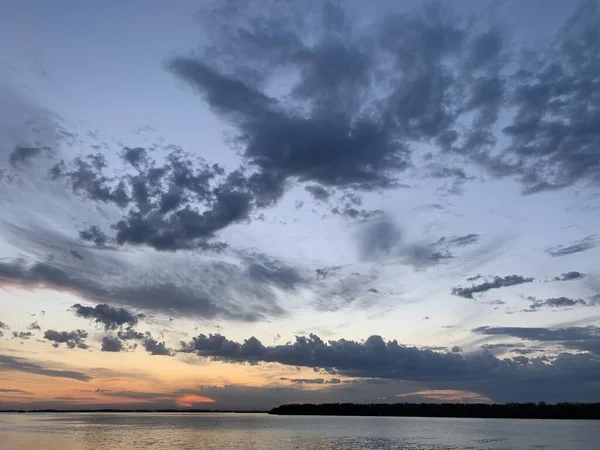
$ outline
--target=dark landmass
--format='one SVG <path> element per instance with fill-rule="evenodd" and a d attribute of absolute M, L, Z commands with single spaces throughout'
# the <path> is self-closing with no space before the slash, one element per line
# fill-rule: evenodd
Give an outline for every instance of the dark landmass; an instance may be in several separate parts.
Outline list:
<path fill-rule="evenodd" d="M 382 404 L 357 404 L 347 403 L 325 404 L 291 404 L 279 406 L 272 409 L 268 414 L 281 415 L 324 415 L 347 416 L 388 416 L 411 417 L 443 417 L 466 418 L 501 418 L 524 419 L 565 419 L 588 420 L 600 420 L 600 403 L 569 403 L 547 404 L 543 402 L 539 403 L 476 404 L 446 403 L 441 404 L 429 403 L 414 404 L 410 403 Z"/>
<path fill-rule="evenodd" d="M 29 410 L 13 409 L 11 410 L 0 410 L 0 413 L 259 413 L 266 414 L 268 411 L 258 410 L 220 410 L 198 409 L 35 409 Z"/>

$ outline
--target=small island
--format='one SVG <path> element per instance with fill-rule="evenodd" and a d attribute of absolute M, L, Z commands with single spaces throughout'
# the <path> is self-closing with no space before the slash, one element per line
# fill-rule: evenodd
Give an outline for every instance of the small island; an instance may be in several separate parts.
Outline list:
<path fill-rule="evenodd" d="M 377 416 L 400 417 L 435 417 L 458 418 L 492 418 L 515 419 L 560 419 L 583 420 L 600 420 L 600 403 L 566 403 L 548 404 L 541 402 L 537 403 L 476 404 L 472 403 L 423 403 L 365 404 L 343 403 L 317 404 L 286 404 L 274 408 L 268 413 L 275 415 L 318 415 L 341 416 Z"/>

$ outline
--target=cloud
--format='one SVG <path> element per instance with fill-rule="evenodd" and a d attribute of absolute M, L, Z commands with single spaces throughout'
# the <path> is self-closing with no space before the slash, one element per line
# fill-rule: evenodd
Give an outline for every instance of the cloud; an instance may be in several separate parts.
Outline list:
<path fill-rule="evenodd" d="M 82 240 L 87 241 L 93 242 L 96 246 L 103 247 L 107 243 L 108 239 L 107 235 L 96 226 L 95 225 L 89 227 L 86 229 L 79 232 L 79 236 Z"/>
<path fill-rule="evenodd" d="M 174 351 L 166 346 L 166 342 L 161 342 L 155 339 L 150 332 L 143 333 L 135 330 L 130 326 L 125 329 L 122 329 L 117 332 L 117 337 L 113 336 L 106 336 L 103 341 L 103 351 L 110 351 L 117 352 L 137 347 L 137 343 L 130 347 L 125 347 L 122 341 L 135 341 L 140 342 L 147 353 L 153 355 L 174 356 Z M 104 349 L 106 343 L 106 350 Z"/>
<path fill-rule="evenodd" d="M 343 267 L 343 266 L 338 265 L 336 266 L 331 266 L 320 268 L 315 269 L 315 271 L 317 279 L 325 279 L 329 277 L 331 275 L 335 274 L 340 271 Z"/>
<path fill-rule="evenodd" d="M 573 299 L 569 298 L 562 296 L 564 297 L 550 298 L 543 300 L 539 300 L 531 297 L 532 302 L 529 309 L 523 311 L 530 312 L 534 312 L 539 310 L 545 307 L 553 309 L 574 307 L 575 306 L 590 306 L 585 300 L 581 299 Z"/>
<path fill-rule="evenodd" d="M 49 377 L 74 379 L 80 381 L 90 381 L 91 378 L 83 373 L 75 371 L 51 369 L 44 367 L 25 358 L 9 356 L 7 355 L 0 355 L 0 371 L 16 371 L 30 373 Z"/>
<path fill-rule="evenodd" d="M 569 271 L 571 272 L 562 273 L 560 276 L 554 277 L 554 281 L 567 281 L 584 278 L 586 274 L 576 271 Z"/>
<path fill-rule="evenodd" d="M 11 165 L 16 168 L 20 166 L 29 164 L 31 160 L 45 152 L 49 153 L 50 148 L 30 147 L 20 146 L 16 146 L 9 156 L 9 161 Z"/>
<path fill-rule="evenodd" d="M 411 265 L 416 269 L 421 269 L 431 266 L 440 264 L 452 258 L 453 254 L 442 248 L 438 247 L 438 244 L 428 245 L 422 243 L 406 242 L 403 232 L 391 218 L 386 217 L 366 223 L 360 228 L 356 238 L 360 257 L 364 260 L 394 259 L 405 264 Z"/>
<path fill-rule="evenodd" d="M 546 251 L 550 256 L 555 257 L 559 257 L 581 252 L 589 250 L 593 248 L 597 245 L 596 239 L 594 235 L 591 235 L 576 242 L 572 244 L 568 245 L 561 245 L 547 248 Z"/>
<path fill-rule="evenodd" d="M 91 319 L 95 322 L 103 325 L 106 330 L 111 330 L 126 325 L 132 326 L 137 324 L 139 320 L 145 317 L 143 314 L 134 315 L 129 311 L 123 308 L 116 308 L 106 304 L 99 304 L 94 307 L 81 305 L 82 304 L 77 303 L 70 308 L 74 311 L 75 315 L 84 318 Z"/>
<path fill-rule="evenodd" d="M 28 325 L 28 329 L 34 331 L 41 331 L 41 328 L 37 321 L 34 321 Z"/>
<path fill-rule="evenodd" d="M 29 392 L 18 389 L 4 388 L 0 388 L 0 393 L 9 393 L 28 394 L 32 394 Z"/>
<path fill-rule="evenodd" d="M 52 346 L 56 348 L 60 346 L 59 345 L 64 343 L 68 348 L 73 349 L 77 348 L 82 349 L 86 349 L 90 347 L 85 343 L 85 339 L 88 337 L 88 333 L 84 330 L 79 329 L 69 332 L 65 331 L 47 330 L 44 334 L 44 339 L 48 340 L 53 342 Z"/>
<path fill-rule="evenodd" d="M 246 272 L 251 281 L 255 282 L 256 284 L 271 285 L 288 292 L 294 290 L 298 287 L 304 285 L 306 280 L 302 274 L 296 269 L 287 265 L 281 261 L 271 258 L 264 254 L 258 253 L 249 253 L 243 257 L 243 262 L 246 263 Z"/>
<path fill-rule="evenodd" d="M 142 343 L 143 343 L 144 349 L 151 355 L 174 356 L 174 351 L 166 347 L 165 342 L 160 342 L 154 339 L 150 334 L 151 333 L 146 333 L 146 335 Z"/>
<path fill-rule="evenodd" d="M 12 333 L 13 339 L 16 338 L 24 340 L 26 340 L 30 339 L 33 335 L 33 333 L 29 331 L 25 332 L 21 332 L 13 331 Z"/>
<path fill-rule="evenodd" d="M 486 326 L 475 328 L 472 332 L 492 336 L 510 336 L 532 341 L 559 343 L 569 348 L 579 350 L 590 352 L 600 355 L 600 328 L 594 326 L 582 327 L 547 328 L 525 327 L 495 327 Z"/>
<path fill-rule="evenodd" d="M 7 324 L 1 321 L 0 322 L 0 329 L 7 330 L 9 330 L 10 329 Z"/>
<path fill-rule="evenodd" d="M 341 382 L 340 378 L 332 378 L 328 379 L 320 378 L 308 378 L 310 379 L 302 378 L 295 378 L 281 377 L 280 380 L 283 381 L 288 381 L 294 384 L 316 384 L 320 385 L 327 384 L 340 384 Z"/>
<path fill-rule="evenodd" d="M 471 245 L 475 243 L 480 239 L 480 235 L 473 233 L 467 235 L 451 238 L 447 240 L 449 246 L 463 247 L 466 246 Z"/>
<path fill-rule="evenodd" d="M 529 277 L 525 277 L 513 274 L 502 277 L 498 276 L 494 276 L 492 280 L 479 284 L 464 288 L 460 287 L 456 287 L 452 289 L 452 295 L 460 296 L 465 298 L 474 299 L 473 294 L 486 292 L 490 290 L 495 289 L 533 282 L 535 278 Z"/>
<path fill-rule="evenodd" d="M 102 342 L 101 351 L 106 352 L 119 352 L 123 349 L 123 345 L 120 339 L 113 336 L 104 336 Z"/>
<path fill-rule="evenodd" d="M 144 338 L 144 334 L 138 331 L 137 331 L 130 326 L 125 329 L 120 329 L 117 333 L 118 338 L 122 340 L 143 340 Z"/>
<path fill-rule="evenodd" d="M 330 191 L 323 187 L 319 185 L 307 185 L 305 188 L 306 191 L 310 193 L 313 197 L 314 198 L 319 201 L 328 201 L 332 194 Z"/>
<path fill-rule="evenodd" d="M 332 214 L 336 215 L 340 215 L 353 220 L 366 221 L 372 218 L 383 214 L 383 211 L 378 209 L 372 210 L 358 209 L 351 206 L 345 205 L 343 206 L 337 206 L 331 209 Z"/>
<path fill-rule="evenodd" d="M 127 255 L 87 250 L 85 264 L 79 261 L 55 259 L 40 262 L 17 259 L 0 261 L 0 282 L 11 282 L 30 288 L 40 288 L 70 291 L 83 298 L 104 304 L 110 302 L 148 310 L 155 310 L 177 315 L 186 314 L 210 318 L 220 317 L 243 321 L 255 321 L 265 317 L 280 316 L 285 312 L 277 303 L 278 292 L 292 292 L 309 283 L 301 271 L 267 255 L 243 252 L 230 255 L 220 261 L 188 257 L 167 259 L 160 265 L 153 265 L 151 260 L 141 261 L 137 259 L 128 260 Z M 85 306 L 75 309 L 105 326 L 132 323 L 133 318 L 108 305 L 99 305 L 94 308 Z M 65 245 L 61 242 L 58 249 Z"/>

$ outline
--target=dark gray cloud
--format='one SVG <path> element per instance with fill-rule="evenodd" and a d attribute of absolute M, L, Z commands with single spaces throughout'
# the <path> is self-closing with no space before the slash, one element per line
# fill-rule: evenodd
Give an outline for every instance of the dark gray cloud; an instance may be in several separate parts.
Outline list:
<path fill-rule="evenodd" d="M 10 329 L 7 324 L 1 321 L 0 322 L 0 329 L 7 330 L 9 330 Z"/>
<path fill-rule="evenodd" d="M 219 251 L 225 247 L 223 243 L 209 242 L 219 230 L 233 223 L 247 220 L 257 200 L 251 193 L 253 183 L 257 182 L 256 178 L 248 177 L 241 171 L 235 171 L 224 178 L 224 170 L 218 165 L 209 165 L 177 148 L 172 149 L 166 156 L 162 164 L 148 157 L 148 153 L 144 148 L 126 148 L 121 154 L 122 161 L 129 167 L 125 174 L 117 176 L 107 174 L 110 170 L 102 154 L 94 154 L 78 157 L 69 163 L 61 163 L 51 171 L 51 178 L 66 180 L 75 192 L 97 202 L 116 205 L 123 210 L 123 218 L 111 226 L 117 233 L 111 238 L 95 224 L 80 232 L 80 237 L 102 247 L 109 241 L 117 244 L 148 245 L 158 250 L 199 249 Z"/>
<path fill-rule="evenodd" d="M 65 344 L 68 348 L 73 349 L 77 348 L 82 349 L 87 349 L 90 347 L 84 342 L 88 335 L 87 331 L 79 329 L 68 332 L 66 331 L 58 331 L 50 329 L 44 332 L 44 339 L 48 340 L 52 342 L 53 347 L 57 348 L 61 344 Z"/>
<path fill-rule="evenodd" d="M 466 278 L 466 281 L 474 281 L 479 279 L 484 278 L 484 276 L 480 274 Z"/>
<path fill-rule="evenodd" d="M 289 292 L 292 291 L 306 283 L 304 276 L 296 269 L 276 259 L 265 256 L 267 255 L 256 253 L 249 253 L 243 257 L 246 267 L 246 273 L 250 280 L 258 284 L 271 285 Z"/>
<path fill-rule="evenodd" d="M 474 329 L 473 332 L 480 334 L 491 336 L 510 336 L 532 341 L 559 343 L 564 346 L 573 349 L 590 352 L 595 354 L 600 355 L 600 328 L 595 326 L 581 327 L 548 328 L 508 327 L 492 327 L 487 326 Z"/>
<path fill-rule="evenodd" d="M 137 346 L 137 344 L 126 348 L 121 341 L 135 341 L 140 342 L 146 352 L 151 355 L 173 356 L 176 353 L 171 349 L 167 347 L 165 341 L 162 342 L 155 339 L 150 332 L 143 333 L 136 330 L 129 326 L 128 328 L 119 330 L 117 333 L 118 338 L 113 336 L 106 336 L 107 341 L 106 346 L 112 350 L 103 350 L 106 351 L 119 351 L 128 350 Z"/>
<path fill-rule="evenodd" d="M 576 271 L 569 271 L 571 272 L 562 273 L 560 276 L 554 277 L 554 281 L 567 281 L 585 278 L 586 274 Z"/>
<path fill-rule="evenodd" d="M 311 194 L 316 200 L 321 201 L 327 201 L 332 196 L 332 192 L 325 188 L 319 185 L 309 185 L 305 187 L 305 190 Z"/>
<path fill-rule="evenodd" d="M 166 346 L 165 342 L 158 341 L 152 337 L 150 333 L 146 333 L 146 334 L 142 342 L 145 350 L 151 355 L 174 356 L 174 351 L 170 349 Z"/>
<path fill-rule="evenodd" d="M 84 230 L 79 232 L 79 236 L 82 240 L 87 241 L 93 242 L 97 246 L 102 247 L 107 243 L 108 239 L 107 235 L 97 227 L 98 226 L 93 225 Z"/>
<path fill-rule="evenodd" d="M 113 329 L 127 325 L 132 326 L 137 324 L 139 320 L 145 317 L 143 314 L 134 314 L 123 308 L 119 308 L 113 307 L 107 304 L 100 304 L 93 307 L 89 306 L 85 306 L 78 303 L 71 307 L 76 316 L 84 318 L 90 319 L 99 324 L 103 325 L 106 330 Z"/>
<path fill-rule="evenodd" d="M 27 340 L 33 337 L 33 333 L 30 331 L 25 332 L 21 331 L 22 332 L 14 331 L 12 333 L 13 339 L 17 338 L 18 339 Z"/>
<path fill-rule="evenodd" d="M 550 256 L 555 257 L 559 257 L 581 252 L 589 250 L 595 247 L 597 244 L 595 235 L 591 235 L 576 242 L 568 245 L 561 245 L 547 248 L 546 251 Z"/>
<path fill-rule="evenodd" d="M 144 339 L 144 335 L 143 333 L 136 330 L 131 327 L 127 327 L 127 328 L 119 330 L 117 333 L 118 338 L 125 341 L 130 340 L 142 340 Z"/>
<path fill-rule="evenodd" d="M 75 250 L 71 250 L 70 253 L 73 257 L 81 261 L 85 259 L 84 258 L 79 252 Z"/>
<path fill-rule="evenodd" d="M 481 347 L 486 350 L 493 351 L 501 351 L 503 352 L 514 347 L 520 343 L 494 343 L 492 344 L 483 344 Z"/>
<path fill-rule="evenodd" d="M 452 289 L 452 295 L 460 296 L 465 298 L 474 299 L 473 294 L 486 292 L 490 290 L 495 289 L 533 282 L 535 278 L 529 277 L 525 277 L 513 274 L 502 277 L 498 276 L 493 277 L 492 281 L 487 281 L 480 284 L 472 285 L 468 287 L 456 287 Z"/>
<path fill-rule="evenodd" d="M 67 378 L 82 381 L 88 381 L 92 378 L 83 373 L 75 371 L 54 369 L 46 368 L 25 358 L 5 355 L 0 355 L 0 371 L 4 372 L 9 371 L 14 371 L 30 373 L 45 376 L 59 378 Z"/>
<path fill-rule="evenodd" d="M 48 147 L 36 147 L 18 146 L 9 154 L 9 161 L 12 166 L 16 168 L 22 166 L 29 164 L 33 159 L 39 156 L 44 152 L 49 153 L 51 149 Z"/>
<path fill-rule="evenodd" d="M 384 214 L 383 211 L 378 209 L 374 210 L 358 209 L 352 206 L 347 205 L 337 206 L 331 209 L 332 214 L 337 215 L 343 216 L 351 220 L 366 221 L 380 215 Z"/>
<path fill-rule="evenodd" d="M 484 354 L 464 356 L 457 353 L 443 353 L 403 346 L 394 341 L 385 341 L 379 336 L 371 336 L 362 343 L 343 339 L 325 342 L 312 333 L 309 337 L 297 336 L 295 342 L 282 345 L 266 346 L 253 336 L 242 343 L 232 341 L 221 335 L 198 336 L 188 343 L 182 343 L 182 351 L 191 352 L 217 360 L 254 363 L 263 362 L 275 362 L 287 365 L 329 369 L 341 375 L 363 377 L 395 378 L 413 380 L 458 379 L 482 376 L 493 376 L 500 371 L 518 369 L 511 361 L 500 361 L 489 355 Z"/>
<path fill-rule="evenodd" d="M 113 336 L 105 336 L 102 340 L 101 351 L 106 352 L 120 352 L 124 348 L 121 340 Z"/>
<path fill-rule="evenodd" d="M 556 309 L 573 307 L 578 306 L 590 306 L 585 300 L 581 299 L 575 299 L 569 298 L 562 296 L 564 297 L 550 298 L 543 300 L 539 300 L 535 298 L 531 297 L 530 299 L 532 302 L 529 309 L 523 311 L 530 312 L 534 312 L 545 308 Z"/>

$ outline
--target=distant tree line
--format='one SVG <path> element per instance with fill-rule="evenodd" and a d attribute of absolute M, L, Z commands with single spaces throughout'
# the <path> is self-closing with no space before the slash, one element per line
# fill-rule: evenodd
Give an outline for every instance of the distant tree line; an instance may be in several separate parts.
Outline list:
<path fill-rule="evenodd" d="M 600 420 L 600 403 L 566 403 L 548 404 L 541 402 L 537 403 L 476 404 L 462 403 L 426 403 L 364 404 L 342 403 L 320 404 L 288 404 L 273 408 L 269 413 L 277 415 L 324 415 L 347 416 L 389 416 L 412 417 L 446 417 L 469 418 L 502 418 L 535 419 L 573 419 Z"/>

